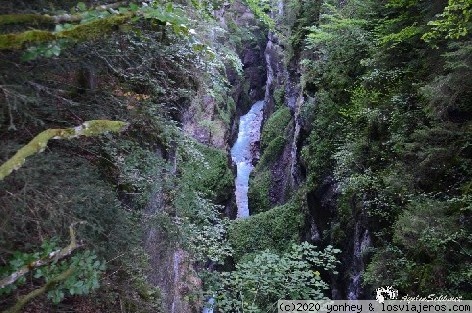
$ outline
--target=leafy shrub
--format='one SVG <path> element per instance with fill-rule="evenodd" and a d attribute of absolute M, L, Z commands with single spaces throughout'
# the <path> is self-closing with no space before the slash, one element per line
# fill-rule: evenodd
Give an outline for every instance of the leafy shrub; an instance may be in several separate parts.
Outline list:
<path fill-rule="evenodd" d="M 216 288 L 211 292 L 216 295 L 216 306 L 223 312 L 275 312 L 274 304 L 280 299 L 304 299 L 309 300 L 327 299 L 324 295 L 324 290 L 328 289 L 328 284 L 321 280 L 319 271 L 324 271 L 336 273 L 335 268 L 338 262 L 335 255 L 341 251 L 330 246 L 319 252 L 316 247 L 305 242 L 299 245 L 293 244 L 288 252 L 279 254 L 266 250 L 256 254 L 253 260 L 245 261 L 238 263 L 234 272 L 222 272 Z"/>
<path fill-rule="evenodd" d="M 273 93 L 273 97 L 275 104 L 276 109 L 278 110 L 284 106 L 285 102 L 285 86 L 281 86 L 277 88 L 276 88 Z"/>
<path fill-rule="evenodd" d="M 74 269 L 55 284 L 46 289 L 48 296 L 56 304 L 62 301 L 66 292 L 70 295 L 80 295 L 87 294 L 99 286 L 99 277 L 105 269 L 105 262 L 97 260 L 97 255 L 89 250 L 77 253 L 69 259 L 49 263 L 43 266 L 34 268 L 25 276 L 21 277 L 13 284 L 6 285 L 4 288 L 0 289 L 0 295 L 4 293 L 8 294 L 19 286 L 23 284 L 28 280 L 44 280 L 45 284 L 71 269 Z M 57 246 L 57 240 L 44 241 L 42 245 L 42 251 L 31 253 L 25 253 L 15 252 L 6 267 L 0 267 L 0 273 L 6 276 L 18 271 L 21 268 L 35 261 L 47 258 L 49 254 L 62 248 Z"/>
<path fill-rule="evenodd" d="M 274 251 L 284 251 L 293 243 L 298 241 L 299 237 L 299 233 L 303 224 L 303 216 L 299 208 L 293 203 L 289 203 L 284 205 L 276 207 L 268 211 L 257 214 L 244 219 L 234 221 L 230 226 L 228 232 L 228 239 L 231 246 L 234 250 L 233 258 L 238 261 L 244 254 L 267 249 Z"/>
<path fill-rule="evenodd" d="M 229 223 L 229 219 L 220 217 L 220 213 L 224 207 L 213 204 L 210 200 L 206 199 L 200 194 L 187 191 L 183 200 L 189 204 L 183 212 L 179 212 L 180 216 L 176 218 L 174 222 L 178 225 L 182 238 L 181 237 L 182 246 L 192 253 L 195 260 L 203 262 L 210 260 L 218 264 L 224 264 L 225 258 L 232 255 L 232 249 L 227 240 L 227 231 Z M 177 209 L 181 209 L 182 201 L 175 201 Z"/>
<path fill-rule="evenodd" d="M 392 244 L 375 252 L 372 262 L 368 267 L 365 276 L 366 283 L 376 286 L 387 283 L 397 286 L 404 292 L 425 294 L 439 291 L 459 295 L 470 286 L 470 274 L 466 268 L 470 268 L 470 230 L 463 228 L 467 212 L 470 208 L 468 197 L 453 198 L 443 201 L 423 196 L 410 202 L 408 209 L 403 212 L 392 227 L 394 234 Z"/>
<path fill-rule="evenodd" d="M 153 190 L 155 177 L 159 169 L 165 167 L 165 162 L 153 152 L 140 146 L 137 142 L 130 140 L 118 140 L 113 142 L 104 144 L 104 149 L 107 153 L 109 158 L 117 168 L 118 174 L 117 183 L 123 191 L 130 195 L 135 207 L 144 207 L 147 203 Z"/>
<path fill-rule="evenodd" d="M 181 168 L 181 181 L 183 185 L 202 194 L 218 203 L 225 200 L 232 191 L 234 186 L 234 178 L 230 168 L 226 151 L 210 147 L 195 142 L 190 144 L 193 148 L 186 144 L 185 150 L 181 150 L 183 154 L 183 162 Z"/>
<path fill-rule="evenodd" d="M 270 170 L 266 170 L 262 171 L 253 171 L 251 174 L 248 195 L 249 206 L 251 211 L 251 215 L 252 215 L 266 211 L 270 209 L 271 205 L 269 198 L 270 187 L 271 181 L 271 174 Z"/>

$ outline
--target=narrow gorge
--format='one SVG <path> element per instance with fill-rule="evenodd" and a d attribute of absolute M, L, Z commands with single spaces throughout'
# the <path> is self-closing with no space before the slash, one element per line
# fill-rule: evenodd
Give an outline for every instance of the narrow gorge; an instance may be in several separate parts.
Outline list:
<path fill-rule="evenodd" d="M 277 312 L 275 305 L 279 299 L 375 299 L 375 289 L 391 285 L 402 296 L 439 294 L 471 300 L 472 212 L 472 75 L 470 1 L 334 0 L 208 0 L 82 1 L 37 0 L 0 3 L 0 213 L 0 312 L 137 312 L 150 313 Z"/>

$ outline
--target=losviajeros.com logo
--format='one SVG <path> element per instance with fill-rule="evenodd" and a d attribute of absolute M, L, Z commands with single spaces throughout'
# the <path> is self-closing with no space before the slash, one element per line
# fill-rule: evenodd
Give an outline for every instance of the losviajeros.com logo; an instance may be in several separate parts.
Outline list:
<path fill-rule="evenodd" d="M 398 295 L 398 291 L 391 286 L 387 286 L 385 287 L 381 287 L 376 289 L 376 300 L 380 303 L 384 303 L 385 300 L 397 300 L 409 302 L 413 301 L 434 302 L 432 301 L 439 302 L 462 302 L 462 296 L 457 297 L 453 297 L 441 295 L 431 294 L 425 297 L 423 296 L 412 296 L 408 295 L 404 296 L 400 299 L 397 299 Z"/>
<path fill-rule="evenodd" d="M 381 287 L 376 289 L 376 299 L 379 303 L 383 303 L 386 300 L 395 300 L 398 296 L 398 290 L 395 289 L 391 286 L 387 286 L 385 287 Z M 387 298 L 387 299 L 385 298 L 386 296 Z"/>
<path fill-rule="evenodd" d="M 402 297 L 400 301 L 405 301 L 409 302 L 412 301 L 437 302 L 461 302 L 462 300 L 462 296 L 457 297 L 453 297 L 441 295 L 431 294 L 426 297 L 416 296 L 413 297 L 408 295 Z"/>

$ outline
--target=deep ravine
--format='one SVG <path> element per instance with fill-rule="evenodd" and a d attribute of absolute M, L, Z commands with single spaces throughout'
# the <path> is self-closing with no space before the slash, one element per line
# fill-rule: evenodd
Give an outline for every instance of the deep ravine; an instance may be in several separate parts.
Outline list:
<path fill-rule="evenodd" d="M 247 218 L 250 214 L 248 200 L 249 177 L 254 167 L 253 164 L 257 157 L 259 150 L 258 144 L 260 140 L 260 133 L 263 116 L 264 100 L 254 103 L 248 113 L 240 117 L 238 135 L 235 143 L 231 149 L 231 157 L 237 169 L 237 175 L 235 181 L 235 192 L 237 208 L 237 218 Z M 214 297 L 210 297 L 203 308 L 201 313 L 213 313 L 213 306 L 215 301 Z"/>

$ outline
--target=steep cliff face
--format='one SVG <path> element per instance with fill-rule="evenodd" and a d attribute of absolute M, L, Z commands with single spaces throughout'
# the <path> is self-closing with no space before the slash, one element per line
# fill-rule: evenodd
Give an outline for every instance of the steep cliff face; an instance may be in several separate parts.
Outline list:
<path fill-rule="evenodd" d="M 264 62 L 264 50 L 266 42 L 266 29 L 255 17 L 248 7 L 238 0 L 224 5 L 220 9 L 213 12 L 216 22 L 211 30 L 206 29 L 208 43 L 213 46 L 220 46 L 221 52 L 227 54 L 229 62 L 218 67 L 219 73 L 205 73 L 205 76 L 211 76 L 210 80 L 199 78 L 200 82 L 198 91 L 189 108 L 182 112 L 182 124 L 185 132 L 200 142 L 222 149 L 234 142 L 237 132 L 238 117 L 246 113 L 254 102 L 263 99 L 265 91 L 266 69 Z M 217 78 L 223 72 L 225 78 Z M 215 58 L 214 62 L 222 62 Z"/>
<path fill-rule="evenodd" d="M 229 36 L 235 37 L 236 51 L 242 63 L 242 77 L 233 70 L 229 69 L 227 73 L 229 81 L 232 87 L 232 95 L 236 105 L 236 111 L 232 121 L 230 143 L 233 144 L 236 139 L 238 128 L 239 117 L 248 112 L 252 105 L 257 101 L 264 99 L 267 74 L 267 67 L 265 66 L 264 53 L 267 39 L 267 30 L 257 20 L 252 12 L 240 1 L 234 1 L 228 9 L 222 12 L 220 20 L 222 24 L 227 29 Z"/>
<path fill-rule="evenodd" d="M 69 224 L 83 245 L 59 266 L 52 262 L 1 289 L 0 310 L 10 307 L 33 290 L 46 291 L 68 311 L 115 312 L 118 304 L 121 311 L 188 313 L 202 308 L 202 289 L 221 309 L 226 304 L 245 310 L 247 296 L 253 297 L 251 308 L 268 308 L 287 293 L 280 278 L 295 272 L 294 286 L 309 295 L 323 296 L 322 283 L 329 280 L 333 299 L 370 298 L 370 289 L 395 283 L 407 293 L 449 293 L 470 295 L 471 133 L 470 39 L 465 35 L 472 30 L 464 12 L 470 12 L 470 3 L 451 4 L 446 1 L 397 1 L 393 4 L 375 1 L 280 0 L 276 1 L 119 1 L 111 4 L 104 0 L 23 2 L 3 5 L 9 14 L 0 16 L 2 42 L 0 46 L 0 158 L 5 161 L 25 146 L 34 153 L 19 170 L 0 177 L 0 204 L 3 220 L 0 229 L 0 272 L 13 276 L 35 259 L 45 257 L 74 237 Z M 242 133 L 255 134 L 242 157 L 246 170 L 256 166 L 250 178 L 249 203 L 243 219 L 229 220 L 235 217 L 235 170 L 228 153 L 238 134 L 239 118 L 253 107 L 261 108 L 264 102 L 263 126 L 241 127 Z M 32 149 L 28 142 L 37 134 L 81 130 L 84 120 L 105 120 L 108 125 L 127 125 L 126 129 L 101 136 L 50 141 L 46 149 Z M 258 20 L 266 20 L 269 2 L 277 29 L 269 32 Z M 318 270 L 308 255 L 326 257 L 330 263 Z M 44 297 L 33 304 L 47 312 L 57 309 Z M 311 261 L 301 273 L 293 255 Z M 76 297 L 97 288 L 99 279 L 102 284 L 97 297 Z M 287 260 L 291 268 L 278 261 L 265 268 L 267 260 Z M 341 248 L 339 274 L 333 268 Z M 317 253 L 305 240 L 327 251 Z M 50 287 L 47 282 L 57 278 L 63 282 Z M 78 271 L 71 281 L 64 280 L 71 271 Z M 319 272 L 317 284 L 310 286 Z"/>
<path fill-rule="evenodd" d="M 296 40 L 303 28 L 303 21 L 315 24 L 318 19 L 320 0 L 309 6 L 314 11 L 308 20 L 305 16 L 308 12 L 302 12 L 303 6 L 287 9 L 286 2 L 281 0 L 273 12 L 273 16 L 283 31 L 269 34 L 265 53 L 268 77 L 265 98 L 266 104 L 261 144 L 261 159 L 251 177 L 249 197 L 249 203 L 253 213 L 266 211 L 278 204 L 283 204 L 296 193 L 304 194 L 306 206 L 299 209 L 305 213 L 305 226 L 301 234 L 301 238 L 321 246 L 334 244 L 343 251 L 341 258 L 342 266 L 338 275 L 330 275 L 332 297 L 336 299 L 356 299 L 366 297 L 361 286 L 360 276 L 365 266 L 365 253 L 372 244 L 362 201 L 352 199 L 350 209 L 353 218 L 348 228 L 343 230 L 344 239 L 340 245 L 339 230 L 339 221 L 337 201 L 339 190 L 333 174 L 329 172 L 314 185 L 306 180 L 307 168 L 301 158 L 301 151 L 305 144 L 309 133 L 318 131 L 311 128 L 312 119 L 318 118 L 307 111 L 307 103 L 316 104 L 316 87 L 311 82 L 301 81 L 301 77 L 304 70 L 300 63 L 303 52 L 302 45 Z"/>
<path fill-rule="evenodd" d="M 455 39 L 433 27 L 451 8 L 446 3 L 413 1 L 392 6 L 386 3 L 355 1 L 279 1 L 274 13 L 277 25 L 277 36 L 271 33 L 267 47 L 268 78 L 267 107 L 261 142 L 262 155 L 251 180 L 249 204 L 254 213 L 272 210 L 276 205 L 301 194 L 305 201 L 297 203 L 305 218 L 305 229 L 300 231 L 301 237 L 322 246 L 331 244 L 342 250 L 340 274 L 331 276 L 332 298 L 355 299 L 373 297 L 372 289 L 394 283 L 406 293 L 450 292 L 469 295 L 470 285 L 460 278 L 466 266 L 470 267 L 470 255 L 461 248 L 443 250 L 441 238 L 459 237 L 467 247 L 469 213 L 465 213 L 470 202 L 470 170 L 467 165 L 470 161 L 469 144 L 459 144 L 454 138 L 466 138 L 470 132 L 470 84 L 455 84 L 470 73 L 470 57 L 465 57 L 471 39 L 458 35 Z M 455 110 L 463 110 L 460 120 Z M 455 19 L 463 15 L 458 10 Z"/>
<path fill-rule="evenodd" d="M 284 204 L 289 198 L 291 192 L 299 185 L 301 178 L 298 163 L 297 145 L 301 127 L 297 121 L 300 101 L 303 101 L 297 71 L 296 63 L 292 66 L 287 65 L 283 46 L 275 33 L 270 32 L 265 50 L 265 61 L 267 65 L 267 78 L 265 94 L 264 126 L 262 131 L 261 146 L 261 158 L 254 172 L 250 189 L 250 204 L 254 213 L 265 211 L 277 204 Z M 279 7 L 282 11 L 282 1 Z"/>

